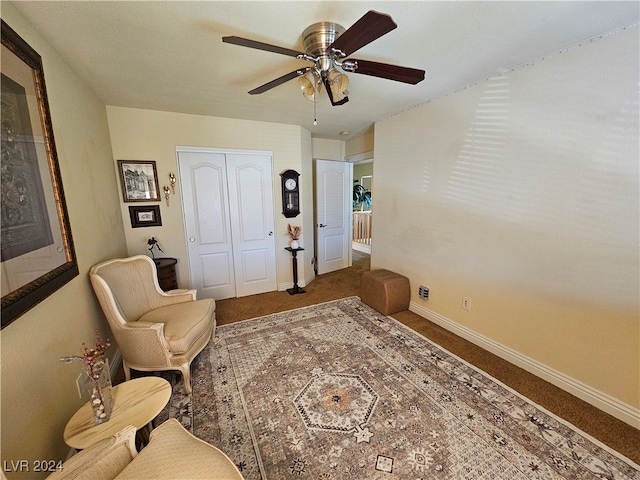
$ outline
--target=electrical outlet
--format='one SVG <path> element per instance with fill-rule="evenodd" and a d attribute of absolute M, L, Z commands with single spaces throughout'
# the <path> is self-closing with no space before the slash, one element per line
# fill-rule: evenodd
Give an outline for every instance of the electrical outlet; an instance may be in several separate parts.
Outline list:
<path fill-rule="evenodd" d="M 429 299 L 429 287 L 427 286 L 420 286 L 419 289 L 418 294 L 420 299 L 427 300 Z"/>
<path fill-rule="evenodd" d="M 462 300 L 462 308 L 469 311 L 471 310 L 471 299 L 467 297 L 463 297 Z"/>

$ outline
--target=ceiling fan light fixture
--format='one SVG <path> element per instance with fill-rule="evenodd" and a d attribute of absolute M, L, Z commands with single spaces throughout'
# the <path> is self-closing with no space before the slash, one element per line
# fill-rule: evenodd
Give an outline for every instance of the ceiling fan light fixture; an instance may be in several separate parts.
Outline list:
<path fill-rule="evenodd" d="M 333 97 L 336 102 L 341 100 L 348 96 L 349 93 L 347 89 L 349 84 L 349 79 L 347 75 L 339 72 L 336 68 L 331 68 L 328 73 L 329 82 Z"/>
<path fill-rule="evenodd" d="M 349 101 L 348 92 L 349 77 L 344 72 L 371 76 L 415 85 L 424 80 L 424 70 L 365 60 L 358 60 L 349 57 L 356 51 L 395 29 L 397 25 L 390 15 L 370 10 L 347 29 L 332 22 L 321 22 L 311 25 L 305 29 L 302 36 L 304 51 L 299 51 L 245 38 L 234 36 L 222 37 L 223 42 L 275 53 L 310 62 L 315 65 L 304 70 L 298 69 L 279 77 L 247 92 L 252 95 L 263 93 L 284 83 L 297 78 L 303 95 L 314 103 L 318 101 L 318 95 L 323 85 L 333 106 L 342 105 Z"/>
<path fill-rule="evenodd" d="M 301 89 L 302 93 L 304 97 L 311 101 L 317 102 L 318 101 L 316 93 L 318 92 L 319 82 L 317 76 L 313 70 L 309 70 L 305 75 L 298 77 L 298 83 Z"/>

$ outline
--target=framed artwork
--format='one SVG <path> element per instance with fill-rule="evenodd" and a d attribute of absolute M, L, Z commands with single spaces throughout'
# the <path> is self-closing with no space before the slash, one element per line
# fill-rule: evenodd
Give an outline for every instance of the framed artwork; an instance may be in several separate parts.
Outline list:
<path fill-rule="evenodd" d="M 159 185 L 155 161 L 147 161 L 117 160 L 123 197 L 124 202 L 139 202 L 160 201 Z"/>
<path fill-rule="evenodd" d="M 159 205 L 153 205 L 149 206 L 129 206 L 129 211 L 132 228 L 162 226 Z"/>
<path fill-rule="evenodd" d="M 15 31 L 1 21 L 1 63 L 0 68 L 1 114 L 0 138 L 1 144 L 1 224 L 2 312 L 1 327 L 5 327 L 79 274 L 55 145 L 41 58 Z"/>

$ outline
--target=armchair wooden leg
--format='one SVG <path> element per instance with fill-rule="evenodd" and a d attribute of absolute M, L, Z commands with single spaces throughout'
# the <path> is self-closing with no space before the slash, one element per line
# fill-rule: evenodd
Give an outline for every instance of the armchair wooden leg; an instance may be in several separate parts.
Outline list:
<path fill-rule="evenodd" d="M 129 381 L 131 378 L 131 371 L 129 367 L 126 362 L 123 359 L 122 364 L 125 376 L 125 381 Z"/>
<path fill-rule="evenodd" d="M 183 376 L 183 380 L 186 394 L 191 396 L 192 392 L 192 388 L 190 380 L 190 366 L 188 363 L 186 366 L 182 366 L 181 365 L 180 370 Z"/>

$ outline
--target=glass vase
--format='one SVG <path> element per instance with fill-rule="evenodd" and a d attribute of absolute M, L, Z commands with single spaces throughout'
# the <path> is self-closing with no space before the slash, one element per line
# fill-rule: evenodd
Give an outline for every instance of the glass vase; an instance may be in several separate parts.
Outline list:
<path fill-rule="evenodd" d="M 113 406 L 112 391 L 112 387 L 108 359 L 105 359 L 94 366 L 89 376 L 90 380 L 88 384 L 88 388 L 90 393 L 90 402 L 92 409 L 95 423 L 100 424 L 109 421 Z"/>

